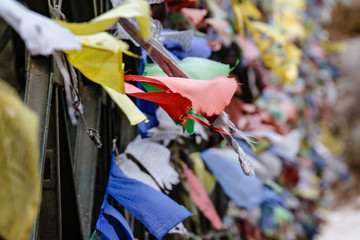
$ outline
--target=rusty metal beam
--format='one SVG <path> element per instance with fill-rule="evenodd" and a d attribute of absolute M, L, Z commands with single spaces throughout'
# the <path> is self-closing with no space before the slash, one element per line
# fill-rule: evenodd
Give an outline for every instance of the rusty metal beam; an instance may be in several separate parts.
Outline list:
<path fill-rule="evenodd" d="M 92 214 L 94 194 L 95 184 L 96 168 L 98 149 L 90 139 L 86 131 L 87 127 L 81 118 L 78 125 L 77 139 L 76 142 L 74 162 L 75 182 L 79 204 L 81 223 L 82 230 L 85 238 L 89 238 L 91 234 L 91 230 Z M 101 93 L 98 85 L 92 84 L 83 85 L 81 89 L 81 99 L 82 103 L 85 107 L 84 112 L 84 117 L 86 120 L 88 127 L 99 129 L 100 125 L 101 107 Z"/>

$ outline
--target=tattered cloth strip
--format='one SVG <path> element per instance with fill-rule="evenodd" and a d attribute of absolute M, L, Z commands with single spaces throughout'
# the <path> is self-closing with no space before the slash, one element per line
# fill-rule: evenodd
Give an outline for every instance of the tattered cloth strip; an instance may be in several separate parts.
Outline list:
<path fill-rule="evenodd" d="M 243 140 L 250 146 L 252 146 L 252 141 L 248 135 L 244 133 L 237 129 L 235 125 L 229 119 L 228 115 L 224 112 L 213 122 L 213 125 L 230 133 L 234 136 L 230 135 L 224 134 L 220 132 L 222 136 L 238 155 L 238 159 L 240 163 L 241 167 L 245 174 L 249 176 L 253 176 L 255 175 L 254 168 L 252 162 L 247 156 L 245 152 L 238 142 L 234 137 L 236 137 Z"/>
<path fill-rule="evenodd" d="M 145 140 L 138 140 L 130 143 L 125 150 L 125 154 L 129 154 L 132 156 L 140 163 L 144 166 L 144 167 L 155 180 L 162 190 L 172 190 L 172 185 L 175 185 L 179 183 L 179 176 L 170 162 L 170 150 L 164 146 L 154 142 Z"/>
<path fill-rule="evenodd" d="M 39 156 L 38 135 L 38 116 L 24 105 L 20 98 L 16 94 L 15 90 L 4 82 L 0 80 L 0 131 L 1 135 L 0 140 L 0 200 L 1 198 L 0 211 L 1 215 L 0 222 L 0 238 L 16 240 L 21 239 L 27 239 L 33 224 L 41 202 L 41 188 Z"/>
<path fill-rule="evenodd" d="M 74 69 L 67 61 L 64 53 L 54 52 L 53 56 L 63 80 L 67 103 L 67 108 L 70 120 L 74 126 L 77 122 L 77 117 L 84 113 L 83 107 L 80 101 L 76 74 Z"/>
<path fill-rule="evenodd" d="M 191 198 L 195 204 L 204 215 L 211 223 L 213 226 L 215 230 L 219 230 L 223 227 L 221 219 L 216 211 L 216 210 L 206 191 L 203 186 L 200 182 L 199 180 L 194 174 L 187 166 L 186 164 L 183 164 L 183 167 L 184 173 L 186 177 L 186 183 L 189 187 L 190 188 Z"/>
<path fill-rule="evenodd" d="M 25 43 L 25 44 L 31 55 L 51 55 L 57 50 L 81 50 L 81 44 L 69 30 L 52 21 L 51 19 L 29 10 L 19 3 L 13 0 L 1 0 L 0 9 L 0 16 L 18 33 Z"/>
<path fill-rule="evenodd" d="M 115 153 L 112 154 L 111 167 L 108 184 L 104 200 L 105 202 L 108 195 L 110 195 L 120 204 L 125 208 L 137 219 L 145 225 L 156 238 L 160 239 L 183 220 L 192 215 L 188 210 L 181 206 L 164 194 L 145 184 L 136 180 L 126 177 L 114 161 Z M 97 221 L 102 221 L 102 215 Z"/>
<path fill-rule="evenodd" d="M 243 207 L 247 209 L 251 209 L 261 204 L 264 198 L 263 193 L 263 185 L 261 181 L 255 176 L 250 178 L 244 174 L 242 170 L 237 161 L 232 160 L 224 157 L 221 153 L 221 151 L 233 151 L 228 149 L 223 150 L 219 149 L 209 149 L 200 153 L 200 155 L 207 166 L 217 179 L 225 193 L 240 207 Z"/>

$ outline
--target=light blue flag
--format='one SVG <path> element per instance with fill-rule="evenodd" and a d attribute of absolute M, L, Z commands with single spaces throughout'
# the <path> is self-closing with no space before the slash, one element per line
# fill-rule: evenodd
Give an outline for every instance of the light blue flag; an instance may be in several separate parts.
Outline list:
<path fill-rule="evenodd" d="M 235 202 L 237 206 L 246 208 L 247 209 L 251 209 L 255 207 L 260 205 L 264 199 L 263 186 L 262 182 L 256 177 L 252 177 L 246 176 L 243 172 L 239 163 L 227 158 L 223 156 L 218 152 L 215 152 L 210 149 L 207 150 L 202 152 L 201 151 L 200 155 L 206 165 L 217 179 L 222 188 L 227 196 Z"/>

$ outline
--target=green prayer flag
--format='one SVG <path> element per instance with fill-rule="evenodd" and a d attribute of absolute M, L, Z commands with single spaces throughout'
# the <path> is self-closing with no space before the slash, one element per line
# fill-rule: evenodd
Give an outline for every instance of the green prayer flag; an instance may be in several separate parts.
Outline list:
<path fill-rule="evenodd" d="M 177 62 L 183 70 L 188 74 L 190 78 L 194 79 L 203 80 L 208 80 L 213 78 L 219 75 L 223 75 L 228 76 L 230 69 L 230 65 L 221 63 L 211 60 L 202 58 L 192 57 L 188 57 L 181 60 Z M 161 69 L 157 64 L 150 63 L 145 66 L 144 72 L 144 76 L 162 76 L 166 77 L 167 76 Z"/>

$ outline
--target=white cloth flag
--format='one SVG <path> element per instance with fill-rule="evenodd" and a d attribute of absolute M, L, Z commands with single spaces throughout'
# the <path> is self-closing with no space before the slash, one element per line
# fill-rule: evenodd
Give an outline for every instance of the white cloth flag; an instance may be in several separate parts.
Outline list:
<path fill-rule="evenodd" d="M 139 181 L 150 186 L 159 191 L 160 191 L 160 189 L 155 181 L 146 173 L 141 170 L 138 165 L 131 160 L 127 158 L 125 154 L 121 154 L 115 157 L 115 163 L 117 164 L 127 177 L 138 180 Z"/>
<path fill-rule="evenodd" d="M 162 145 L 157 143 L 146 140 L 138 140 L 130 143 L 125 150 L 125 153 L 129 153 L 141 163 L 148 172 L 156 181 L 162 190 L 163 189 L 166 193 L 166 190 L 172 190 L 172 185 L 175 185 L 179 183 L 179 175 L 171 164 L 170 159 L 170 150 Z"/>
<path fill-rule="evenodd" d="M 50 19 L 28 9 L 19 3 L 13 0 L 1 0 L 0 7 L 0 16 L 18 33 L 25 43 L 25 44 L 31 55 L 45 55 L 45 56 L 53 54 L 57 50 L 81 50 L 81 44 L 73 34 L 66 28 L 59 25 Z"/>

